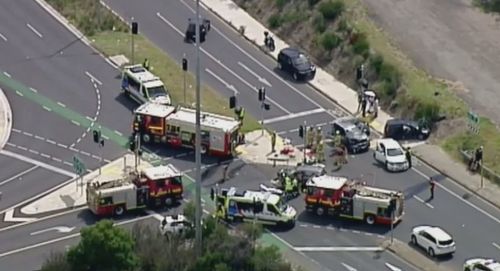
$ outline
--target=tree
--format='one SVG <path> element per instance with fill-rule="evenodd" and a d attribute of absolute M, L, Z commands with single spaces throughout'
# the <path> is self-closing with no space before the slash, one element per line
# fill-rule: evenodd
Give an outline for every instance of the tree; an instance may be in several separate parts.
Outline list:
<path fill-rule="evenodd" d="M 113 227 L 113 222 L 106 220 L 98 222 L 94 227 L 84 228 L 81 232 L 81 240 L 78 245 L 72 248 L 68 251 L 67 258 L 69 264 L 74 271 L 89 271 L 93 270 L 106 271 L 121 271 L 132 270 L 138 266 L 138 259 L 134 251 L 135 243 L 131 236 L 123 229 Z"/>

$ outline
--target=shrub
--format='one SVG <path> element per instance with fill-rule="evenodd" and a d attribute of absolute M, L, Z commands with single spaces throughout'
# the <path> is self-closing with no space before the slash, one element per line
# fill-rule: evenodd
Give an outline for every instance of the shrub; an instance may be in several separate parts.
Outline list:
<path fill-rule="evenodd" d="M 276 4 L 280 10 L 281 9 L 288 3 L 288 0 L 276 0 Z"/>
<path fill-rule="evenodd" d="M 306 20 L 308 15 L 306 13 L 297 11 L 292 11 L 287 13 L 281 17 L 281 23 L 296 23 L 301 21 Z"/>
<path fill-rule="evenodd" d="M 379 54 L 376 54 L 370 57 L 370 63 L 369 61 L 370 66 L 375 72 L 378 76 L 380 74 L 382 67 L 383 63 L 384 65 L 384 60 L 383 56 Z"/>
<path fill-rule="evenodd" d="M 316 32 L 321 33 L 323 33 L 326 29 L 326 23 L 324 18 L 321 14 L 317 14 L 313 19 L 313 26 Z"/>
<path fill-rule="evenodd" d="M 330 20 L 334 20 L 339 16 L 340 16 L 345 9 L 345 5 L 343 1 L 341 0 L 330 0 L 320 4 L 319 9 L 319 10 L 325 18 L 325 19 Z"/>
<path fill-rule="evenodd" d="M 367 58 L 369 56 L 369 52 L 370 48 L 369 43 L 365 35 L 359 35 L 357 39 L 354 42 L 352 46 L 353 51 L 355 54 L 363 56 L 365 58 Z"/>
<path fill-rule="evenodd" d="M 336 34 L 332 33 L 324 33 L 321 38 L 321 44 L 323 48 L 327 51 L 330 51 L 337 47 L 340 43 L 340 39 Z"/>
<path fill-rule="evenodd" d="M 337 29 L 340 32 L 345 32 L 349 29 L 349 25 L 346 19 L 342 18 L 344 19 L 342 19 L 338 22 Z"/>
<path fill-rule="evenodd" d="M 308 3 L 310 7 L 312 7 L 316 5 L 320 0 L 308 0 Z"/>
<path fill-rule="evenodd" d="M 278 14 L 274 14 L 269 17 L 268 21 L 270 28 L 274 29 L 280 27 L 282 24 L 282 17 Z"/>
<path fill-rule="evenodd" d="M 417 104 L 416 111 L 415 110 L 414 118 L 421 121 L 422 123 L 426 123 L 430 126 L 431 125 L 433 121 L 437 120 L 439 117 L 440 111 L 440 107 L 438 103 L 434 101 L 428 101 L 424 102 L 422 101 Z"/>

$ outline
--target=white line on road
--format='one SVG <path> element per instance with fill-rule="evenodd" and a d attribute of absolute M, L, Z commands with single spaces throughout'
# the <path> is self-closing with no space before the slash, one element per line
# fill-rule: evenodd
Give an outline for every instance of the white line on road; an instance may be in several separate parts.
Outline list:
<path fill-rule="evenodd" d="M 58 105 L 65 108 L 66 106 L 66 105 L 60 102 L 57 102 Z"/>
<path fill-rule="evenodd" d="M 34 92 L 34 93 L 38 93 L 39 92 L 35 89 L 31 87 L 30 86 L 30 90 Z"/>
<path fill-rule="evenodd" d="M 500 250 L 500 245 L 496 244 L 498 243 L 493 242 L 492 245 L 496 248 Z"/>
<path fill-rule="evenodd" d="M 327 111 L 323 108 L 317 108 L 317 109 L 295 113 L 274 118 L 270 119 L 264 120 L 264 124 L 268 124 L 286 120 L 303 117 L 309 115 L 326 112 Z"/>
<path fill-rule="evenodd" d="M 38 30 L 34 28 L 31 24 L 27 23 L 26 26 L 32 30 L 35 34 L 41 38 L 43 38 L 43 36 Z"/>
<path fill-rule="evenodd" d="M 52 110 L 49 108 L 45 106 L 42 106 L 44 110 L 51 112 Z"/>
<path fill-rule="evenodd" d="M 85 117 L 90 121 L 94 121 L 94 119 L 88 116 Z"/>
<path fill-rule="evenodd" d="M 45 140 L 45 138 L 37 135 L 35 135 L 35 139 L 41 140 Z"/>
<path fill-rule="evenodd" d="M 116 130 L 113 132 L 120 136 L 122 136 L 124 135 L 120 132 Z"/>
<path fill-rule="evenodd" d="M 39 152 L 35 150 L 31 149 L 29 149 L 29 152 L 34 154 L 39 155 Z"/>
<path fill-rule="evenodd" d="M 33 134 L 26 132 L 22 132 L 24 135 L 32 137 L 33 135 Z M 21 131 L 19 130 L 18 130 L 19 132 Z"/>
<path fill-rule="evenodd" d="M 105 135 L 101 135 L 103 139 L 108 140 L 110 140 L 108 139 L 110 138 Z"/>
<path fill-rule="evenodd" d="M 4 40 L 5 41 L 7 41 L 7 39 L 1 32 L 0 34 L 0 38 Z"/>
<path fill-rule="evenodd" d="M 342 263 L 342 267 L 343 266 L 349 271 L 356 271 L 358 270 L 353 267 L 342 262 L 341 265 Z"/>
<path fill-rule="evenodd" d="M 4 71 L 4 73 L 3 71 L 4 75 L 10 78 L 11 78 L 11 75 L 8 73 Z"/>
<path fill-rule="evenodd" d="M 51 144 L 56 145 L 58 144 L 54 141 L 49 139 L 46 139 L 46 143 L 47 142 Z"/>
<path fill-rule="evenodd" d="M 440 183 L 436 183 L 436 186 L 446 191 L 458 199 L 471 207 L 476 210 L 480 212 L 494 221 L 499 224 L 500 224 L 500 219 L 483 210 L 472 203 L 466 200 Z M 417 169 L 413 168 L 412 168 L 414 171 L 422 176 L 427 180 L 429 179 L 429 176 L 427 176 L 423 173 Z"/>
<path fill-rule="evenodd" d="M 16 94 L 22 97 L 23 96 L 24 96 L 21 92 L 16 90 Z"/>
<path fill-rule="evenodd" d="M 8 179 L 1 182 L 0 181 L 0 186 L 1 186 L 14 180 L 34 170 L 39 167 L 36 165 L 32 167 L 13 176 Z"/>
<path fill-rule="evenodd" d="M 385 263 L 385 266 L 391 270 L 392 271 L 401 271 L 403 270 L 389 263 Z"/>
<path fill-rule="evenodd" d="M 239 94 L 238 90 L 232 85 L 228 83 L 219 76 L 209 69 L 207 68 L 204 70 L 211 75 L 216 79 L 222 83 L 227 88 L 232 91 L 234 95 L 235 95 Z"/>
<path fill-rule="evenodd" d="M 257 87 L 254 86 L 245 80 L 240 76 L 226 66 L 219 60 L 209 53 L 209 52 L 202 48 L 199 49 L 204 53 L 210 58 L 217 63 L 223 68 L 234 76 L 246 85 L 257 93 L 258 91 Z M 178 29 L 158 12 L 157 11 L 157 16 L 164 22 L 177 32 L 177 33 L 183 37 L 184 33 Z M 272 99 L 270 97 L 266 99 L 274 104 L 283 111 L 288 114 L 289 114 L 293 113 L 291 112 Z"/>
<path fill-rule="evenodd" d="M 293 247 L 294 250 L 304 252 L 338 252 L 336 251 L 343 252 L 366 252 L 383 251 L 383 247 Z"/>
<path fill-rule="evenodd" d="M 64 148 L 68 148 L 69 147 L 65 145 L 60 143 L 57 143 L 57 146 L 60 147 Z"/>
<path fill-rule="evenodd" d="M 71 122 L 75 125 L 80 126 L 80 123 L 74 120 L 71 120 Z"/>
<path fill-rule="evenodd" d="M 6 211 L 4 215 L 4 221 L 7 222 L 28 222 L 36 220 L 35 218 L 24 218 L 14 217 L 14 209 L 9 209 L 11 210 Z"/>
<path fill-rule="evenodd" d="M 18 145 L 16 146 L 19 150 L 20 149 L 24 151 L 28 151 L 28 148 Z"/>
<path fill-rule="evenodd" d="M 420 202 L 428 207 L 432 209 L 434 209 L 434 206 L 429 203 L 425 201 L 419 197 L 415 195 L 413 195 L 413 198 Z"/>
<path fill-rule="evenodd" d="M 51 156 L 50 155 L 43 153 L 40 154 L 40 155 L 45 158 L 49 158 L 50 160 Z"/>
<path fill-rule="evenodd" d="M 102 82 L 99 80 L 89 72 L 87 71 L 85 71 L 85 73 L 89 78 L 95 82 L 100 85 L 102 85 Z"/>
<path fill-rule="evenodd" d="M 240 62 L 238 62 L 238 66 L 239 65 L 243 68 L 248 72 L 258 79 L 259 81 L 260 82 L 270 87 L 272 87 L 272 85 L 263 77 L 259 75 L 248 67 L 242 63 Z"/>
<path fill-rule="evenodd" d="M 5 150 L 0 150 L 0 154 L 26 162 L 30 163 L 51 171 L 73 178 L 77 176 L 77 175 L 73 173 L 63 169 L 38 161 L 22 155 Z"/>

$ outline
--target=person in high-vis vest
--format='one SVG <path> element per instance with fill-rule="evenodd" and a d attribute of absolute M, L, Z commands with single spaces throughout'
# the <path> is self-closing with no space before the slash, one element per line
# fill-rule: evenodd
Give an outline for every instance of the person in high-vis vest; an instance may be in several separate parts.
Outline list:
<path fill-rule="evenodd" d="M 217 208 L 216 217 L 221 220 L 225 219 L 225 214 L 224 207 L 219 203 Z"/>
<path fill-rule="evenodd" d="M 293 184 L 291 178 L 288 176 L 286 176 L 285 179 L 285 194 L 287 199 L 290 198 L 293 192 Z"/>
<path fill-rule="evenodd" d="M 243 107 L 239 106 L 235 109 L 235 113 L 237 118 L 240 122 L 243 122 L 244 117 L 245 113 L 245 109 Z"/>

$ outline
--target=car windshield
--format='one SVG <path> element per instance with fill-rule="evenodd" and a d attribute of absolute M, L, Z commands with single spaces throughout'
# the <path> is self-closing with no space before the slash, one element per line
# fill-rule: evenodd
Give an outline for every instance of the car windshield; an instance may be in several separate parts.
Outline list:
<path fill-rule="evenodd" d="M 293 59 L 294 64 L 296 65 L 300 65 L 307 64 L 309 62 L 308 58 L 304 55 L 303 54 L 299 54 L 299 56 Z"/>
<path fill-rule="evenodd" d="M 397 148 L 393 149 L 387 149 L 387 155 L 390 156 L 398 156 L 403 155 L 403 153 L 401 149 Z"/>
<path fill-rule="evenodd" d="M 152 87 L 147 89 L 148 91 L 149 97 L 153 98 L 162 96 L 166 96 L 166 91 L 164 87 L 163 86 L 159 86 L 157 87 Z"/>
<path fill-rule="evenodd" d="M 447 240 L 438 241 L 439 245 L 444 246 L 451 245 L 453 242 L 453 240 L 451 239 Z"/>

